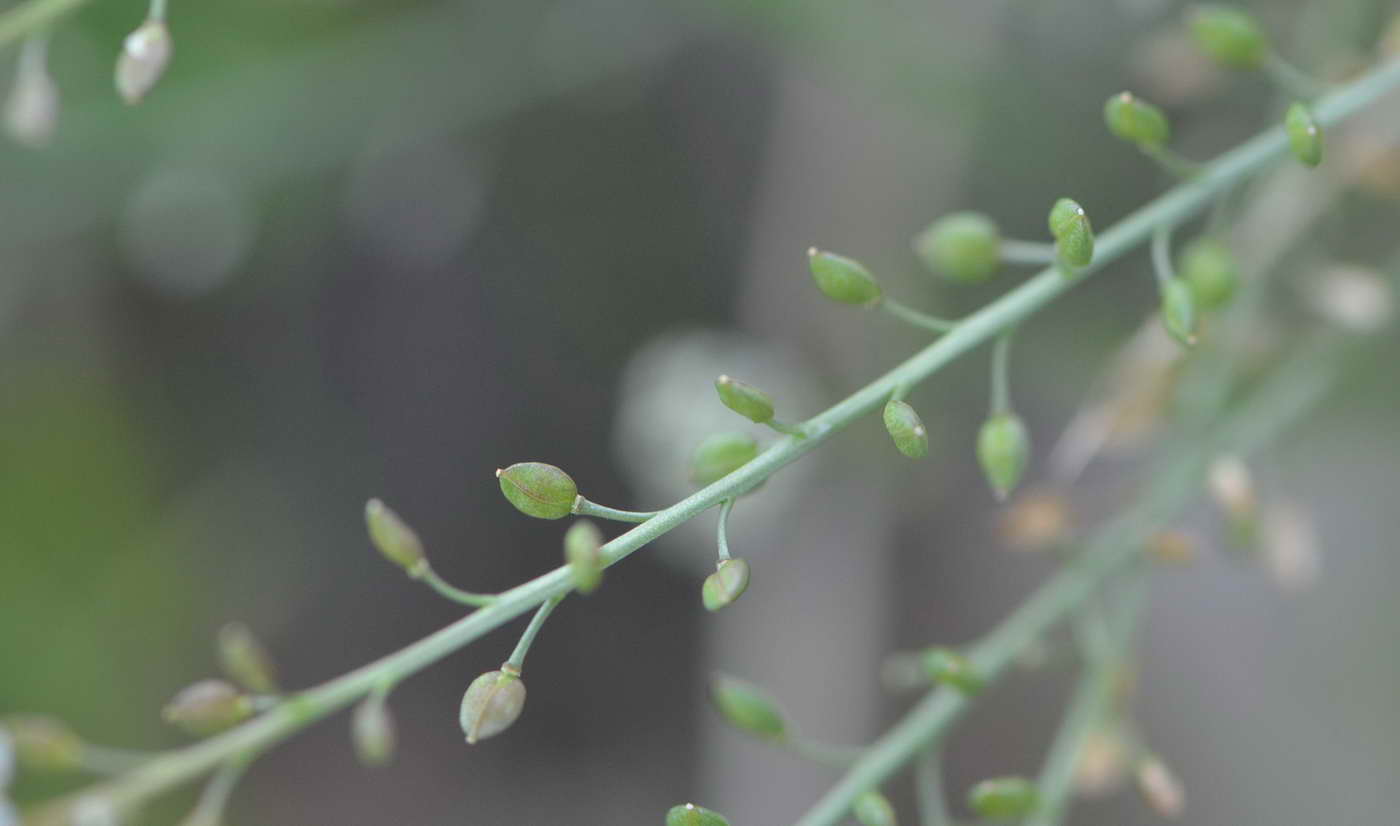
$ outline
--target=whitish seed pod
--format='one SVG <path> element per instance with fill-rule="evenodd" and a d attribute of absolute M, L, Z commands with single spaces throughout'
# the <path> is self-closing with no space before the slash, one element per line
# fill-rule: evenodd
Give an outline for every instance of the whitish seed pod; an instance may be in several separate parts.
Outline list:
<path fill-rule="evenodd" d="M 1192 36 L 1200 50 L 1222 65 L 1234 68 L 1256 68 L 1264 62 L 1269 52 L 1269 42 L 1260 27 L 1252 16 L 1236 8 L 1211 4 L 1204 4 L 1196 7 L 1190 12 L 1189 23 Z"/>
<path fill-rule="evenodd" d="M 1394 316 L 1393 292 L 1388 279 L 1373 270 L 1345 265 L 1334 265 L 1307 284 L 1306 297 L 1311 307 L 1333 324 L 1354 333 L 1372 333 L 1385 329 Z"/>
<path fill-rule="evenodd" d="M 699 485 L 708 485 L 722 478 L 755 458 L 758 453 L 758 444 L 753 437 L 740 433 L 721 433 L 708 437 L 698 445 L 691 463 L 691 477 L 693 482 Z"/>
<path fill-rule="evenodd" d="M 857 797 L 852 807 L 852 813 L 863 826 L 896 826 L 897 818 L 893 807 L 889 800 L 876 790 L 870 790 Z"/>
<path fill-rule="evenodd" d="M 1004 500 L 1017 485 L 1027 465 L 1030 448 L 1029 435 L 1021 420 L 1013 412 L 992 415 L 982 426 L 977 441 L 977 455 L 984 474 L 998 500 Z"/>
<path fill-rule="evenodd" d="M 251 692 L 261 694 L 275 693 L 277 689 L 275 668 L 271 658 L 247 625 L 235 622 L 227 624 L 219 630 L 217 647 L 221 666 L 228 676 Z"/>
<path fill-rule="evenodd" d="M 1117 728 L 1112 726 L 1105 726 L 1094 730 L 1088 735 L 1075 766 L 1073 780 L 1075 791 L 1087 797 L 1100 797 L 1111 793 L 1121 787 L 1129 772 L 1131 748 Z"/>
<path fill-rule="evenodd" d="M 351 721 L 352 742 L 358 759 L 365 765 L 375 767 L 388 764 L 393 758 L 396 742 L 396 728 L 393 717 L 383 695 L 372 695 L 360 703 L 353 713 Z"/>
<path fill-rule="evenodd" d="M 581 594 L 588 594 L 595 590 L 601 582 L 604 568 L 601 550 L 604 540 L 602 533 L 593 522 L 581 519 L 570 527 L 564 536 L 564 554 L 575 587 Z"/>
<path fill-rule="evenodd" d="M 1319 578 L 1321 566 L 1321 547 L 1313 521 L 1306 511 L 1296 505 L 1283 503 L 1270 506 L 1263 516 L 1261 530 L 1261 561 L 1270 577 L 1284 591 L 1294 593 L 1303 591 L 1314 585 Z"/>
<path fill-rule="evenodd" d="M 62 721 L 49 715 L 31 714 L 17 714 L 0 719 L 0 734 L 7 736 L 14 760 L 21 767 L 27 770 L 43 772 L 69 771 L 80 767 L 85 743 Z"/>
<path fill-rule="evenodd" d="M 1315 167 L 1321 162 L 1323 153 L 1323 134 L 1321 128 L 1306 105 L 1300 102 L 1294 102 L 1287 111 L 1285 118 L 1285 128 L 1288 135 L 1291 150 L 1301 163 L 1310 167 Z"/>
<path fill-rule="evenodd" d="M 719 813 L 690 803 L 672 807 L 666 815 L 665 826 L 729 826 L 729 821 Z"/>
<path fill-rule="evenodd" d="M 1213 501 L 1231 521 L 1252 520 L 1257 516 L 1258 502 L 1252 477 L 1247 465 L 1238 456 L 1224 455 L 1213 460 L 1208 470 L 1207 485 Z"/>
<path fill-rule="evenodd" d="M 721 375 L 715 382 L 716 390 L 722 402 L 733 411 L 757 423 L 766 423 L 772 419 L 775 411 L 773 401 L 767 393 L 751 385 L 734 379 L 726 375 Z"/>
<path fill-rule="evenodd" d="M 1065 268 L 1074 269 L 1085 267 L 1091 262 L 1094 248 L 1094 237 L 1092 227 L 1085 211 L 1081 205 L 1069 198 L 1060 198 L 1054 205 L 1048 216 L 1049 229 L 1056 242 L 1057 258 Z"/>
<path fill-rule="evenodd" d="M 1129 92 L 1125 91 L 1110 98 L 1105 105 L 1105 121 L 1110 131 L 1119 138 L 1148 148 L 1164 146 L 1170 138 L 1170 128 L 1165 114 L 1155 106 L 1137 98 Z"/>
<path fill-rule="evenodd" d="M 426 562 L 422 544 L 416 533 L 391 509 L 378 499 L 371 499 L 365 505 L 365 520 L 371 542 L 384 557 L 412 573 L 420 569 Z"/>
<path fill-rule="evenodd" d="M 1000 521 L 1000 532 L 1008 544 L 1015 550 L 1035 552 L 1057 547 L 1068 541 L 1073 530 L 1073 520 L 1069 501 L 1063 494 L 1053 489 L 1040 489 L 1023 494 L 1004 512 Z"/>
<path fill-rule="evenodd" d="M 847 304 L 867 306 L 878 302 L 882 296 L 882 290 L 872 274 L 860 262 L 829 252 L 821 251 L 815 248 L 808 249 L 809 267 L 813 278 L 821 292 L 832 300 Z"/>
<path fill-rule="evenodd" d="M 1181 783 L 1162 760 L 1156 757 L 1150 756 L 1138 761 L 1135 773 L 1138 789 L 1143 798 L 1156 813 L 1165 818 L 1174 819 L 1182 815 L 1186 803 L 1184 789 Z"/>
<path fill-rule="evenodd" d="M 716 572 L 707 577 L 702 586 L 702 600 L 706 609 L 712 612 L 720 610 L 738 599 L 748 587 L 751 574 L 750 565 L 744 560 L 737 557 L 719 561 Z"/>
<path fill-rule="evenodd" d="M 116 66 L 115 79 L 116 89 L 127 104 L 138 104 L 155 85 L 164 73 L 173 53 L 173 42 L 165 23 L 160 20 L 149 19 L 126 37 Z"/>
<path fill-rule="evenodd" d="M 1180 275 L 1190 287 L 1195 303 L 1204 310 L 1213 310 L 1226 305 L 1233 296 L 1238 285 L 1239 277 L 1234 257 L 1225 242 L 1213 237 L 1202 237 L 1191 242 L 1181 254 Z"/>
<path fill-rule="evenodd" d="M 714 706 L 730 724 L 741 730 L 765 739 L 782 739 L 786 734 L 786 727 L 784 718 L 776 703 L 756 686 L 745 681 L 722 674 L 714 676 L 710 688 L 710 697 Z"/>
<path fill-rule="evenodd" d="M 907 457 L 915 459 L 924 457 L 928 450 L 928 435 L 920 417 L 911 405 L 901 400 L 892 400 L 886 403 L 883 413 L 883 421 L 886 429 L 898 450 Z"/>
<path fill-rule="evenodd" d="M 46 51 L 46 40 L 42 37 L 29 37 L 23 45 L 10 94 L 6 102 L 4 114 L 6 130 L 16 141 L 34 148 L 42 147 L 50 141 L 56 128 L 60 105 L 60 96 L 58 88 L 47 68 Z"/>
<path fill-rule="evenodd" d="M 921 655 L 922 668 L 929 678 L 935 682 L 949 686 L 968 696 L 976 695 L 984 688 L 985 681 L 971 661 L 956 651 L 945 647 L 934 647 L 925 650 Z"/>
<path fill-rule="evenodd" d="M 252 700 L 228 682 L 211 679 L 198 682 L 180 691 L 163 709 L 162 716 L 165 721 L 197 736 L 213 734 L 228 728 L 251 716 L 253 709 Z"/>
<path fill-rule="evenodd" d="M 971 284 L 984 282 L 998 270 L 1001 262 L 1000 246 L 1001 240 L 997 225 L 987 216 L 974 212 L 960 212 L 939 218 L 914 239 L 914 249 L 927 266 L 954 281 Z"/>
<path fill-rule="evenodd" d="M 1171 278 L 1161 284 L 1161 314 L 1164 326 L 1168 333 L 1184 346 L 1194 346 L 1197 340 L 1195 334 L 1196 318 L 1193 295 L 1190 287 L 1180 278 Z"/>
<path fill-rule="evenodd" d="M 968 795 L 968 807 L 983 819 L 1006 820 L 1023 818 L 1033 812 L 1038 804 L 1038 793 L 1034 784 L 1022 777 L 1003 777 L 981 781 L 971 788 Z"/>
<path fill-rule="evenodd" d="M 506 664 L 501 670 L 488 672 L 476 678 L 469 686 L 463 697 L 460 710 L 460 724 L 468 744 L 473 744 L 498 734 L 510 727 L 522 713 L 526 697 L 526 690 L 518 672 Z"/>
<path fill-rule="evenodd" d="M 570 514 L 578 495 L 578 489 L 573 479 L 558 467 L 540 462 L 522 462 L 496 472 L 503 495 L 521 512 L 530 516 L 546 519 L 560 519 Z"/>

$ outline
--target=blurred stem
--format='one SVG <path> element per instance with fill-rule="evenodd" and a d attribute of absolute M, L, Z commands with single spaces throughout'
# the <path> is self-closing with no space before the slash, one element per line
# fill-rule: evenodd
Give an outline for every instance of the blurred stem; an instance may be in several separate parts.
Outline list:
<path fill-rule="evenodd" d="M 1186 158 L 1168 147 L 1162 146 L 1151 146 L 1143 145 L 1141 151 L 1156 162 L 1166 171 L 1173 176 L 1183 180 L 1188 180 L 1202 173 L 1206 166 Z"/>
<path fill-rule="evenodd" d="M 1154 271 L 1159 287 L 1162 288 L 1175 277 L 1175 273 L 1170 254 L 1170 241 L 1173 228 L 1169 225 L 1164 224 L 1154 231 L 1151 243 L 1151 257 Z"/>
<path fill-rule="evenodd" d="M 727 537 L 727 528 L 728 518 L 736 501 L 733 497 L 724 501 L 720 508 L 718 520 L 717 535 L 718 556 L 720 560 L 727 560 L 731 558 Z"/>
<path fill-rule="evenodd" d="M 947 320 L 926 314 L 887 296 L 880 301 L 879 306 L 891 315 L 915 327 L 933 332 L 944 333 L 953 330 L 957 325 L 956 321 Z"/>
<path fill-rule="evenodd" d="M 953 821 L 947 809 L 946 796 L 943 785 L 941 761 L 939 750 L 933 747 L 922 750 L 915 758 L 914 772 L 915 794 L 921 826 L 953 826 Z"/>
<path fill-rule="evenodd" d="M 252 761 L 252 755 L 233 758 L 215 771 L 200 797 L 195 808 L 181 826 L 219 826 L 223 820 L 223 813 L 234 790 Z"/>
<path fill-rule="evenodd" d="M 0 48 L 28 35 L 50 27 L 56 19 L 85 3 L 88 0 L 31 0 L 0 13 Z"/>
<path fill-rule="evenodd" d="M 1009 329 L 998 337 L 994 345 L 992 359 L 991 392 L 991 414 L 995 416 L 1009 413 L 1011 409 L 1010 399 L 1009 358 L 1014 329 Z"/>
<path fill-rule="evenodd" d="M 492 604 L 496 599 L 494 595 L 481 594 L 458 589 L 445 581 L 429 566 L 424 564 L 420 571 L 415 572 L 415 577 L 421 580 L 440 595 L 454 602 L 474 607 L 482 607 Z"/>
<path fill-rule="evenodd" d="M 550 598 L 540 605 L 521 637 L 514 650 L 508 659 L 506 664 L 514 668 L 517 675 L 523 672 L 523 665 L 525 658 L 537 635 L 556 606 L 561 602 L 565 595 L 561 594 Z"/>
<path fill-rule="evenodd" d="M 642 512 L 621 510 L 600 505 L 589 500 L 580 495 L 576 500 L 572 510 L 574 514 L 631 523 L 642 523 L 655 516 L 657 512 Z"/>
<path fill-rule="evenodd" d="M 1005 263 L 1047 265 L 1053 263 L 1057 255 L 1056 248 L 1053 243 L 1033 242 L 1014 239 L 1001 239 L 1000 244 L 1000 257 Z"/>
<path fill-rule="evenodd" d="M 164 22 L 166 18 L 167 6 L 167 0 L 151 0 L 148 13 L 148 19 L 155 21 Z"/>

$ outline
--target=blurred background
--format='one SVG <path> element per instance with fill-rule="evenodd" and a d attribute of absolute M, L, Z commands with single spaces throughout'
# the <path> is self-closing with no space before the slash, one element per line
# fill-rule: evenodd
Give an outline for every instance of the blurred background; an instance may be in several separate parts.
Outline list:
<path fill-rule="evenodd" d="M 925 344 L 921 334 L 823 300 L 806 275 L 805 249 L 814 244 L 862 259 L 906 302 L 949 317 L 967 312 L 1026 277 L 1013 267 L 986 288 L 951 289 L 921 270 L 908 240 L 940 213 L 971 207 L 996 216 L 1007 235 L 1042 240 L 1048 204 L 1075 196 L 1102 229 L 1168 185 L 1159 172 L 1101 126 L 1101 101 L 1129 87 L 1169 110 L 1181 152 L 1204 160 L 1275 121 L 1281 101 L 1262 78 L 1214 69 L 1183 40 L 1180 3 L 1156 0 L 788 2 L 253 0 L 171 4 L 176 59 L 146 103 L 126 108 L 111 91 L 111 59 L 145 7 L 125 0 L 87 5 L 55 30 L 49 61 L 64 102 L 52 145 L 0 149 L 0 712 L 50 711 L 95 742 L 154 749 L 184 742 L 159 722 L 159 709 L 180 687 L 215 672 L 214 634 L 226 620 L 246 620 L 275 653 L 288 685 L 310 686 L 450 623 L 460 612 L 382 561 L 363 537 L 363 501 L 381 496 L 419 530 L 441 574 L 466 589 L 498 591 L 557 566 L 564 523 L 527 520 L 502 501 L 492 470 L 519 460 L 547 460 L 570 471 L 590 499 L 622 508 L 660 508 L 686 493 L 687 456 L 702 434 L 736 425 L 709 385 L 723 371 L 770 388 L 790 418 L 817 412 Z M 880 664 L 892 650 L 967 642 L 992 626 L 1053 569 L 1053 559 L 1008 550 L 971 446 L 988 401 L 985 352 L 946 369 L 910 397 L 931 430 L 931 457 L 915 464 L 897 455 L 875 419 L 860 422 L 736 508 L 730 540 L 756 571 L 749 594 L 718 616 L 702 611 L 698 589 L 713 560 L 713 514 L 613 569 L 598 594 L 562 605 L 530 655 L 527 712 L 507 735 L 466 748 L 455 718 L 466 683 L 505 659 L 523 622 L 514 623 L 404 684 L 392 695 L 402 737 L 396 764 L 373 772 L 355 764 L 343 715 L 313 728 L 258 762 L 231 804 L 232 824 L 652 824 L 673 804 L 694 799 L 751 826 L 792 822 L 836 776 L 724 729 L 703 700 L 708 675 L 719 669 L 767 686 L 813 738 L 856 744 L 876 737 L 910 702 L 880 688 Z M 1321 574 L 1301 591 L 1219 549 L 1219 527 L 1204 507 L 1183 521 L 1206 549 L 1195 564 L 1155 575 L 1137 700 L 1143 732 L 1186 783 L 1189 823 L 1390 822 L 1400 763 L 1400 600 L 1396 335 L 1376 334 L 1324 412 L 1254 466 L 1263 495 L 1302 503 L 1321 538 Z M 1145 254 L 1123 260 L 1025 326 L 1013 358 L 1013 395 L 1038 447 L 1030 481 L 1043 477 L 1049 448 L 1157 300 Z M 1304 230 L 1267 210 L 1253 214 L 1256 237 L 1294 280 L 1338 264 L 1376 269 L 1393 259 L 1400 163 L 1380 126 L 1329 145 L 1332 159 L 1311 183 L 1284 173 L 1269 189 L 1285 205 L 1325 189 L 1327 212 Z M 954 803 L 980 777 L 1037 771 L 1074 673 L 1053 663 L 1000 685 L 952 737 L 945 772 Z M 1285 53 L 1318 74 L 1344 78 L 1375 58 L 1394 0 L 1271 1 L 1252 4 Z M 1130 791 L 1077 808 L 1071 824 L 1150 824 L 1156 817 Z M 1105 513 L 1124 474 L 1114 464 L 1085 476 L 1089 513 Z M 141 823 L 174 823 L 194 799 L 191 789 L 150 808 Z M 14 795 L 25 801 L 71 786 L 69 780 L 24 777 Z M 912 822 L 908 781 L 889 790 Z M 1395 126 L 1393 95 L 1378 122 Z"/>

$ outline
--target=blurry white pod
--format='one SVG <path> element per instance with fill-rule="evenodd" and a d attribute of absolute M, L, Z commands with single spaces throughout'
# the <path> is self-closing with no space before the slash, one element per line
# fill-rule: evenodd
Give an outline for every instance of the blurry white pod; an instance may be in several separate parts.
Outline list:
<path fill-rule="evenodd" d="M 1320 574 L 1320 545 L 1312 518 L 1305 509 L 1295 503 L 1281 502 L 1269 507 L 1264 513 L 1262 527 L 1262 563 L 1270 576 L 1283 591 L 1294 593 L 1302 591 L 1314 585 Z"/>
<path fill-rule="evenodd" d="M 115 85 L 120 96 L 129 104 L 139 103 L 161 78 L 173 54 L 173 43 L 162 14 L 153 6 L 152 13 L 144 23 L 126 37 L 115 69 Z"/>
<path fill-rule="evenodd" d="M 1306 298 L 1313 309 L 1329 321 L 1346 330 L 1358 333 L 1372 333 L 1384 328 L 1393 316 L 1393 302 L 1390 286 L 1382 276 L 1370 269 L 1346 265 L 1334 265 L 1306 284 Z"/>
<path fill-rule="evenodd" d="M 42 147 L 50 141 L 56 128 L 60 106 L 59 91 L 47 68 L 47 34 L 35 34 L 26 39 L 21 49 L 14 81 L 4 109 L 5 128 L 12 138 L 22 144 L 35 148 Z"/>

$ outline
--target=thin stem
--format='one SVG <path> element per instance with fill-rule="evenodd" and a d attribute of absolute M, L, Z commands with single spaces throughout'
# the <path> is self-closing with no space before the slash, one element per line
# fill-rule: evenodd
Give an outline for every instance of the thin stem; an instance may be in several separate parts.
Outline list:
<path fill-rule="evenodd" d="M 565 595 L 558 595 L 550 598 L 541 604 L 522 635 L 514 650 L 507 661 L 507 665 L 513 667 L 517 674 L 523 672 L 523 663 L 529 650 L 540 630 L 554 609 L 563 599 Z"/>
<path fill-rule="evenodd" d="M 444 597 L 457 603 L 474 607 L 482 607 L 490 605 L 496 600 L 497 596 L 472 592 L 456 588 L 445 581 L 426 563 L 412 573 L 414 577 L 421 580 L 439 594 Z"/>
<path fill-rule="evenodd" d="M 1143 145 L 1141 149 L 1143 153 L 1156 162 L 1166 171 L 1173 176 L 1183 180 L 1189 180 L 1202 173 L 1206 167 L 1199 163 L 1186 158 L 1168 147 Z"/>
<path fill-rule="evenodd" d="M 908 395 L 911 389 L 911 387 L 907 384 L 902 384 L 895 387 L 892 391 L 890 396 L 890 400 L 895 401 L 903 401 Z"/>
<path fill-rule="evenodd" d="M 1168 224 L 1163 224 L 1154 231 L 1151 242 L 1151 257 L 1155 276 L 1160 289 L 1165 287 L 1167 283 L 1175 278 L 1175 271 L 1171 260 L 1170 249 L 1170 244 L 1173 227 Z"/>
<path fill-rule="evenodd" d="M 252 756 L 234 757 L 215 771 L 202 793 L 195 808 L 180 826 L 219 826 L 231 795 L 252 761 Z"/>
<path fill-rule="evenodd" d="M 731 558 L 727 537 L 727 529 L 728 517 L 734 506 L 736 499 L 730 498 L 725 500 L 721 505 L 718 519 L 717 536 L 718 556 L 720 560 L 727 560 Z"/>
<path fill-rule="evenodd" d="M 118 774 L 132 770 L 142 765 L 157 755 L 157 753 L 131 750 L 84 744 L 81 753 L 81 764 L 85 770 L 98 774 Z"/>
<path fill-rule="evenodd" d="M 644 512 L 620 510 L 600 505 L 589 500 L 580 495 L 575 501 L 572 512 L 579 515 L 632 523 L 639 523 L 647 521 L 657 515 L 657 511 Z"/>
<path fill-rule="evenodd" d="M 48 28 L 58 18 L 89 1 L 87 0 L 28 0 L 30 1 L 13 7 L 0 14 L 0 48 L 33 33 Z"/>
<path fill-rule="evenodd" d="M 151 0 L 148 13 L 148 19 L 154 21 L 163 22 L 166 18 L 168 0 Z"/>
<path fill-rule="evenodd" d="M 992 357 L 991 388 L 991 412 L 993 416 L 1006 414 L 1011 411 L 1010 395 L 1009 364 L 1010 349 L 1015 329 L 1011 328 L 1002 333 L 995 342 Z"/>
<path fill-rule="evenodd" d="M 1054 263 L 1058 257 L 1056 247 L 1053 243 L 1035 242 L 1013 239 L 1001 239 L 1000 244 L 1000 257 L 1003 262 L 1014 264 L 1048 265 Z"/>
<path fill-rule="evenodd" d="M 925 748 L 915 757 L 914 772 L 915 794 L 921 826 L 953 826 L 953 821 L 947 809 L 946 796 L 944 789 L 940 754 L 938 748 Z"/>
<path fill-rule="evenodd" d="M 887 296 L 880 301 L 879 306 L 892 316 L 918 328 L 934 332 L 943 333 L 949 332 L 957 327 L 958 322 L 940 318 L 926 314 Z"/>
<path fill-rule="evenodd" d="M 807 434 L 806 430 L 799 424 L 794 424 L 776 418 L 772 418 L 764 423 L 772 429 L 782 434 L 792 436 L 796 438 L 805 438 Z"/>
<path fill-rule="evenodd" d="M 1271 52 L 1262 66 L 1271 78 L 1289 94 L 1308 100 L 1313 99 L 1327 92 L 1327 85 L 1290 63 L 1275 52 Z"/>

